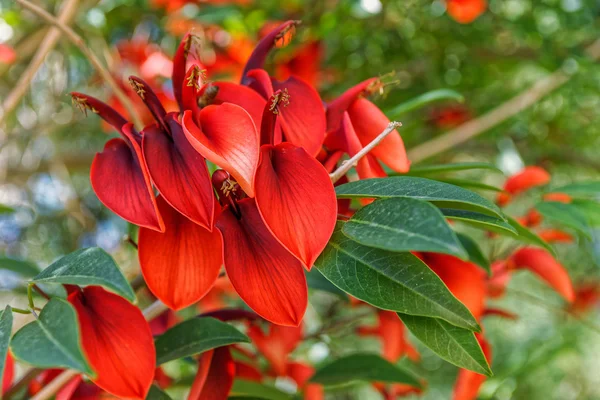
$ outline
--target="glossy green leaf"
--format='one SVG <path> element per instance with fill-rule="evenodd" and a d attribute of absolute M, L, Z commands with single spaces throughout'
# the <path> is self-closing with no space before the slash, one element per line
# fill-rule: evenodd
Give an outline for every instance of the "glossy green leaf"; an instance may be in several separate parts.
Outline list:
<path fill-rule="evenodd" d="M 154 384 L 154 385 L 151 386 L 149 391 L 146 397 L 146 400 L 172 400 L 170 396 Z"/>
<path fill-rule="evenodd" d="M 435 273 L 413 254 L 392 252 L 362 245 L 345 236 L 342 232 L 343 223 L 339 222 L 329 243 L 315 263 L 315 267 L 331 282 L 345 292 L 378 308 L 409 314 L 441 318 L 453 324 L 472 330 L 479 330 L 479 325 L 466 307 L 455 298 Z"/>
<path fill-rule="evenodd" d="M 466 252 L 462 247 L 454 232 L 449 226 L 439 209 L 427 202 L 408 198 L 391 198 L 378 200 L 357 211 L 350 220 L 343 225 L 343 233 L 350 238 L 359 243 L 367 246 L 396 252 L 425 251 L 454 255 L 463 259 L 467 258 Z"/>
<path fill-rule="evenodd" d="M 433 102 L 445 100 L 454 100 L 460 102 L 464 102 L 464 97 L 459 93 L 453 90 L 447 89 L 438 89 L 423 94 L 417 97 L 400 104 L 393 108 L 386 111 L 386 115 L 392 120 L 405 113 L 425 106 Z"/>
<path fill-rule="evenodd" d="M 462 187 L 467 189 L 471 189 L 476 190 L 474 189 L 496 192 L 500 192 L 503 190 L 497 187 L 482 183 L 482 182 L 470 180 L 463 179 L 447 178 L 438 178 L 437 180 L 457 186 Z"/>
<path fill-rule="evenodd" d="M 440 210 L 445 217 L 452 220 L 459 221 L 477 228 L 492 232 L 503 233 L 514 235 L 518 235 L 516 229 L 509 223 L 499 218 L 475 212 L 460 210 L 441 208 Z"/>
<path fill-rule="evenodd" d="M 353 354 L 338 359 L 317 369 L 315 373 L 310 379 L 311 382 L 329 386 L 340 385 L 358 381 L 373 382 L 398 383 L 402 383 L 417 387 L 421 387 L 419 380 L 409 371 L 399 366 L 393 364 L 376 354 Z"/>
<path fill-rule="evenodd" d="M 210 317 L 204 317 L 202 318 L 192 318 L 181 323 L 173 327 L 160 336 L 155 341 L 157 359 L 157 365 L 173 360 L 194 355 L 219 347 L 241 342 L 249 342 L 248 337 L 229 324 Z"/>
<path fill-rule="evenodd" d="M 574 197 L 587 197 L 600 198 L 600 181 L 583 181 L 581 182 L 577 182 L 556 188 L 552 188 L 551 193 L 566 193 Z"/>
<path fill-rule="evenodd" d="M 34 276 L 40 272 L 39 268 L 34 264 L 28 261 L 24 260 L 19 260 L 6 257 L 0 257 L 0 270 L 8 270 L 16 273 L 24 277 L 30 277 Z"/>
<path fill-rule="evenodd" d="M 0 314 L 0 398 L 2 398 L 2 385 L 6 360 L 7 358 L 8 351 L 12 328 L 13 322 L 12 310 L 11 310 L 10 306 L 6 306 Z"/>
<path fill-rule="evenodd" d="M 536 205 L 536 209 L 543 215 L 545 219 L 575 230 L 587 237 L 590 237 L 590 225 L 586 216 L 576 205 L 557 202 L 543 202 Z"/>
<path fill-rule="evenodd" d="M 11 349 L 16 358 L 37 367 L 46 368 L 68 368 L 77 370 L 89 375 L 94 375 L 85 357 L 81 347 L 79 326 L 75 310 L 69 303 L 62 299 L 52 298 L 43 309 L 38 319 L 26 325 L 15 334 L 11 342 Z"/>
<path fill-rule="evenodd" d="M 132 302 L 135 302 L 135 293 L 115 262 L 110 255 L 100 248 L 95 247 L 93 248 L 81 249 L 69 254 L 53 263 L 32 279 L 32 282 L 41 283 L 54 283 L 80 285 L 94 285 L 101 286 L 116 293 Z"/>
<path fill-rule="evenodd" d="M 457 236 L 461 243 L 463 247 L 467 252 L 469 261 L 479 266 L 485 270 L 491 276 L 491 268 L 490 263 L 486 256 L 485 256 L 477 243 L 470 237 L 466 235 L 461 233 L 457 233 Z"/>
<path fill-rule="evenodd" d="M 341 298 L 345 300 L 349 300 L 347 294 L 334 285 L 321 274 L 316 268 L 313 268 L 309 271 L 305 271 L 306 278 L 307 280 L 307 284 L 310 289 L 318 290 L 328 292 Z"/>
<path fill-rule="evenodd" d="M 473 332 L 451 325 L 444 321 L 434 318 L 419 317 L 402 314 L 398 314 L 410 332 L 435 353 L 442 358 L 449 362 L 462 368 L 468 369 L 475 372 L 491 376 L 492 372 L 480 346 Z"/>
<path fill-rule="evenodd" d="M 427 201 L 444 208 L 467 210 L 504 218 L 503 214 L 495 204 L 475 193 L 460 187 L 437 181 L 424 178 L 407 176 L 398 176 L 394 177 L 366 179 L 348 183 L 336 187 L 337 196 L 341 198 L 392 198 L 396 197 L 409 198 Z"/>
<path fill-rule="evenodd" d="M 462 162 L 460 163 L 451 163 L 439 165 L 411 165 L 410 171 L 405 175 L 415 176 L 419 176 L 459 171 L 479 169 L 483 169 L 502 173 L 502 171 L 493 164 L 482 162 Z"/>
<path fill-rule="evenodd" d="M 292 396 L 272 386 L 252 381 L 241 379 L 236 379 L 233 384 L 232 388 L 230 392 L 230 396 L 240 398 L 250 399 L 255 398 L 270 400 L 291 400 Z"/>

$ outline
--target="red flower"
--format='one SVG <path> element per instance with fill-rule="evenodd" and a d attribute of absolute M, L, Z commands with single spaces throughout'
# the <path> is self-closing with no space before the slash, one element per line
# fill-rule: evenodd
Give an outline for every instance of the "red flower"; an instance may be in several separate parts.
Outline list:
<path fill-rule="evenodd" d="M 90 286 L 83 289 L 78 289 L 71 292 L 68 299 L 77 311 L 82 341 L 83 349 L 92 368 L 97 376 L 92 380 L 97 386 L 118 397 L 137 399 L 144 399 L 153 381 L 156 361 L 154 344 L 150 328 L 140 310 L 121 297 L 106 291 L 102 287 Z"/>
<path fill-rule="evenodd" d="M 540 238 L 548 243 L 558 243 L 556 242 L 565 243 L 570 243 L 574 242 L 573 236 L 563 231 L 556 229 L 546 229 L 539 232 L 538 235 Z"/>
<path fill-rule="evenodd" d="M 572 199 L 571 196 L 565 193 L 560 193 L 556 192 L 558 193 L 549 193 L 544 195 L 543 198 L 544 201 L 551 201 L 556 202 L 567 203 L 565 204 L 571 203 Z"/>
<path fill-rule="evenodd" d="M 235 375 L 235 364 L 231 356 L 229 347 L 225 346 L 204 352 L 199 358 L 198 363 L 198 370 L 190 391 L 188 398 L 190 400 L 226 400 L 233 384 L 233 380 Z"/>
<path fill-rule="evenodd" d="M 452 400 L 473 400 L 477 399 L 477 395 L 481 386 L 487 378 L 485 375 L 479 374 L 469 370 L 464 369 L 460 369 L 458 377 L 454 387 Z M 481 334 L 476 334 L 477 339 L 481 347 L 489 364 L 491 361 L 491 349 L 488 343 Z"/>
<path fill-rule="evenodd" d="M 528 190 L 534 187 L 545 185 L 550 182 L 550 174 L 542 168 L 535 166 L 529 166 L 507 179 L 503 187 L 504 192 L 499 194 L 497 198 L 497 203 L 502 206 L 506 205 L 511 201 L 512 197 Z"/>
<path fill-rule="evenodd" d="M 14 376 L 14 361 L 10 353 L 7 353 L 4 365 L 4 370 L 2 378 L 0 389 L 0 394 L 3 394 L 11 387 Z"/>
<path fill-rule="evenodd" d="M 321 400 L 325 399 L 325 395 L 323 386 L 318 384 L 310 383 L 308 382 L 316 370 L 312 367 L 303 363 L 293 362 L 287 365 L 288 376 L 293 379 L 301 390 L 303 390 L 305 400 Z"/>
<path fill-rule="evenodd" d="M 446 4 L 448 13 L 454 20 L 462 24 L 467 24 L 472 22 L 480 16 L 486 10 L 487 6 L 486 0 L 447 0 Z"/>
<path fill-rule="evenodd" d="M 393 363 L 397 362 L 403 355 L 407 355 L 411 359 L 418 359 L 419 355 L 409 342 L 406 333 L 404 325 L 396 313 L 390 311 L 378 310 L 377 314 L 378 318 L 378 324 L 375 328 L 360 327 L 358 331 L 360 335 L 368 335 L 373 334 L 379 336 L 381 340 L 383 348 L 383 356 L 389 361 Z"/>
<path fill-rule="evenodd" d="M 287 376 L 288 360 L 289 354 L 295 349 L 302 339 L 303 333 L 303 329 L 301 325 L 297 327 L 287 327 L 270 324 L 267 332 L 264 332 L 260 326 L 256 325 L 251 325 L 248 331 L 248 335 L 251 339 L 253 343 L 269 362 L 272 370 L 278 376 Z"/>

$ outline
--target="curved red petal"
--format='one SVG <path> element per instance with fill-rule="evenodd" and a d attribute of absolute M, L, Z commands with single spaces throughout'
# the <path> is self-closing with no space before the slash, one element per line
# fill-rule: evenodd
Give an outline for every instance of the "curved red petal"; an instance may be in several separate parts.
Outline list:
<path fill-rule="evenodd" d="M 481 386 L 486 381 L 487 377 L 469 370 L 464 369 L 460 369 L 453 391 L 453 400 L 476 400 Z M 491 349 L 487 341 L 477 334 L 476 335 L 485 356 L 488 361 L 488 363 L 491 362 Z"/>
<path fill-rule="evenodd" d="M 280 25 L 264 37 L 259 42 L 250 56 L 244 68 L 242 75 L 242 83 L 246 84 L 248 80 L 247 75 L 248 71 L 255 69 L 263 68 L 267 56 L 269 52 L 284 35 L 299 23 L 296 21 L 289 20 Z"/>
<path fill-rule="evenodd" d="M 233 380 L 235 375 L 235 364 L 232 358 L 228 347 L 221 347 L 206 352 L 201 355 L 198 362 L 199 366 L 196 376 L 192 385 L 188 400 L 226 400 L 233 384 Z"/>
<path fill-rule="evenodd" d="M 142 142 L 145 162 L 156 187 L 166 201 L 178 211 L 196 223 L 212 231 L 214 214 L 214 195 L 208 169 L 204 158 L 191 146 L 186 138 L 182 128 L 171 113 L 166 119 L 170 129 L 171 136 L 154 125 L 145 129 Z"/>
<path fill-rule="evenodd" d="M 247 333 L 252 342 L 263 355 L 268 360 L 273 371 L 278 376 L 283 376 L 287 375 L 287 364 L 289 354 L 295 349 L 302 339 L 303 333 L 303 329 L 301 325 L 297 326 L 286 326 L 270 325 L 268 333 L 264 332 L 261 327 L 252 324 L 249 328 Z"/>
<path fill-rule="evenodd" d="M 179 45 L 173 58 L 172 83 L 174 96 L 179 105 L 180 109 L 183 109 L 182 94 L 182 90 L 186 73 L 187 58 L 192 42 L 193 37 L 189 33 L 184 36 Z"/>
<path fill-rule="evenodd" d="M 369 88 L 378 82 L 379 78 L 370 78 L 356 85 L 349 89 L 336 99 L 328 103 L 326 112 L 327 126 L 327 133 L 338 129 L 344 114 L 356 99 L 367 92 L 369 92 Z"/>
<path fill-rule="evenodd" d="M 77 92 L 71 92 L 73 104 L 85 113 L 89 110 L 99 115 L 104 120 L 119 132 L 121 132 L 121 128 L 127 123 L 127 120 L 113 108 L 101 101 L 93 97 Z"/>
<path fill-rule="evenodd" d="M 259 134 L 249 114 L 242 108 L 233 104 L 225 103 L 218 106 L 212 105 L 202 109 L 199 114 L 198 120 L 194 121 L 190 111 L 184 112 L 183 125 L 185 134 L 192 146 L 209 160 L 229 172 L 235 179 L 248 196 L 254 197 L 254 181 L 259 159 Z"/>
<path fill-rule="evenodd" d="M 165 120 L 167 113 L 164 107 L 156 94 L 150 85 L 140 78 L 135 76 L 130 76 L 129 81 L 132 88 L 144 103 L 152 115 L 154 119 L 164 130 L 168 131 L 169 129 Z"/>
<path fill-rule="evenodd" d="M 256 176 L 256 203 L 267 226 L 280 243 L 300 260 L 309 269 L 325 247 L 334 230 L 337 216 L 337 204 L 334 187 L 325 169 L 302 148 L 286 143 L 275 146 L 266 145 L 261 148 L 261 160 Z"/>
<path fill-rule="evenodd" d="M 107 142 L 102 152 L 96 154 L 91 167 L 90 178 L 92 186 L 99 200 L 108 208 L 124 219 L 139 226 L 159 231 L 164 230 L 164 225 L 157 208 L 147 168 L 143 161 L 141 150 L 136 141 L 130 141 L 128 146 L 124 139 L 115 138 Z M 125 125 L 124 130 L 131 129 L 129 125 Z"/>
<path fill-rule="evenodd" d="M 262 220 L 254 199 L 244 199 L 238 203 L 242 215 L 239 221 L 230 210 L 225 210 L 217 220 L 216 225 L 223 235 L 223 251 L 225 268 L 232 284 L 240 296 L 254 311 L 267 320 L 279 325 L 299 326 L 307 306 L 307 284 L 301 263 L 274 238 Z"/>
<path fill-rule="evenodd" d="M 574 239 L 572 235 L 563 231 L 556 229 L 546 229 L 537 233 L 540 238 L 548 243 L 573 243 Z"/>
<path fill-rule="evenodd" d="M 508 193 L 514 195 L 521 193 L 535 187 L 547 184 L 551 180 L 550 174 L 541 167 L 533 166 L 528 166 L 515 175 L 513 175 L 507 179 L 504 185 L 504 190 Z"/>
<path fill-rule="evenodd" d="M 569 194 L 557 192 L 553 192 L 555 193 L 549 193 L 544 195 L 543 198 L 544 201 L 548 201 L 559 202 L 567 204 L 572 202 L 572 198 Z"/>
<path fill-rule="evenodd" d="M 363 146 L 367 145 L 384 131 L 390 122 L 389 120 L 377 106 L 368 100 L 363 98 L 358 98 L 348 109 L 348 113 L 353 126 L 359 139 Z M 398 172 L 408 172 L 410 164 L 405 150 L 403 141 L 398 132 L 394 130 L 373 149 L 370 154 L 376 157 L 389 167 Z"/>
<path fill-rule="evenodd" d="M 4 371 L 2 377 L 2 384 L 0 387 L 0 393 L 3 394 L 11 387 L 14 376 L 14 360 L 9 352 L 7 353 L 4 365 Z"/>
<path fill-rule="evenodd" d="M 485 12 L 487 5 L 486 0 L 448 0 L 446 5 L 448 13 L 456 22 L 463 24 L 467 24 L 472 22 Z"/>
<path fill-rule="evenodd" d="M 211 104 L 218 105 L 225 103 L 230 103 L 238 105 L 248 112 L 252 119 L 258 131 L 260 132 L 262 117 L 264 108 L 267 102 L 262 96 L 252 89 L 246 86 L 236 84 L 228 82 L 215 82 L 204 86 L 199 93 L 201 97 L 211 85 L 217 87 L 218 91 Z"/>
<path fill-rule="evenodd" d="M 236 377 L 246 380 L 257 382 L 262 382 L 262 374 L 258 369 L 251 365 L 240 361 L 235 361 L 235 367 Z"/>
<path fill-rule="evenodd" d="M 287 91 L 290 97 L 288 106 L 279 107 L 279 119 L 285 138 L 285 140 L 303 148 L 312 156 L 316 156 L 321 148 L 324 139 L 326 127 L 326 119 L 323 103 L 317 91 L 304 81 L 292 76 L 284 82 L 273 81 L 273 90 L 278 90 Z"/>
<path fill-rule="evenodd" d="M 405 352 L 405 329 L 403 324 L 396 313 L 389 311 L 378 311 L 379 329 L 383 346 L 383 356 L 390 362 L 395 363 Z"/>
<path fill-rule="evenodd" d="M 512 255 L 511 260 L 516 269 L 527 269 L 537 275 L 569 302 L 572 302 L 575 298 L 574 291 L 571 280 L 565 268 L 559 263 L 555 259 L 550 253 L 545 250 L 538 248 L 527 247 L 519 250 Z"/>
<path fill-rule="evenodd" d="M 160 210 L 164 217 L 165 225 L 165 233 L 160 233 L 142 228 L 139 232 L 139 248 L 138 255 L 143 276 L 149 288 L 155 296 L 172 309 L 178 310 L 193 304 L 202 298 L 211 288 L 218 277 L 219 271 L 222 264 L 221 237 L 217 231 L 211 232 L 180 214 L 159 197 L 158 202 Z"/>
<path fill-rule="evenodd" d="M 144 399 L 152 384 L 156 360 L 154 343 L 149 325 L 139 309 L 121 297 L 96 286 L 88 286 L 78 293 L 74 293 L 68 297 L 77 312 L 81 333 L 82 345 L 91 366 L 97 375 L 92 381 L 101 388 L 116 396 L 127 398 Z"/>
<path fill-rule="evenodd" d="M 267 71 L 263 69 L 256 69 L 249 71 L 247 75 L 250 79 L 246 85 L 251 88 L 259 94 L 265 99 L 269 99 L 275 90 L 273 86 L 273 83 Z"/>

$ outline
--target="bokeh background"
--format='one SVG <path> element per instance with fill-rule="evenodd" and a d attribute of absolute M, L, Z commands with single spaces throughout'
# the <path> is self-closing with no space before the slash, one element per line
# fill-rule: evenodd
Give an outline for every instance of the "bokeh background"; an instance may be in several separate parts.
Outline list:
<path fill-rule="evenodd" d="M 477 136 L 421 163 L 480 161 L 493 162 L 508 175 L 527 165 L 540 165 L 552 173 L 554 185 L 600 177 L 600 65 L 586 54 L 586 49 L 600 38 L 600 2 L 596 0 L 489 0 L 486 11 L 473 22 L 462 25 L 448 15 L 444 1 L 418 0 L 307 0 L 277 1 L 273 0 L 219 1 L 64 0 L 35 2 L 56 15 L 67 2 L 77 5 L 71 24 L 120 82 L 130 74 L 142 75 L 162 88 L 165 98 L 170 98 L 169 61 L 181 37 L 189 30 L 205 36 L 204 59 L 211 79 L 237 79 L 253 46 L 269 26 L 290 18 L 303 21 L 290 45 L 275 52 L 269 64 L 273 73 L 283 77 L 291 70 L 317 85 L 325 101 L 369 77 L 381 76 L 387 85 L 375 101 L 390 118 L 403 122 L 401 134 L 409 150 L 499 106 L 543 79 L 558 73 L 568 82 L 525 110 Z M 129 226 L 100 204 L 89 185 L 89 166 L 111 132 L 93 115 L 86 117 L 72 106 L 69 91 L 80 91 L 111 102 L 113 96 L 78 49 L 63 39 L 46 57 L 14 110 L 2 114 L 0 125 L 0 203 L 15 210 L 0 216 L 0 257 L 25 259 L 42 266 L 80 247 L 99 246 L 112 253 L 130 277 L 138 272 L 135 250 L 123 240 Z M 500 304 L 516 312 L 518 320 L 489 319 L 483 324 L 494 350 L 493 376 L 484 384 L 481 399 L 600 399 L 600 318 L 594 306 L 580 319 L 569 318 L 559 297 L 533 278 L 522 274 L 511 282 L 509 294 Z M 3 102 L 16 87 L 49 30 L 39 18 L 18 7 L 12 0 L 0 0 L 0 98 Z M 594 282 L 599 278 L 600 239 L 558 247 L 559 258 L 576 282 Z M 331 354 L 378 348 L 378 341 L 353 335 L 354 325 L 333 333 L 326 343 L 306 343 L 295 352 L 318 363 Z M 420 398 L 433 399 L 449 398 L 457 369 L 421 347 L 422 362 L 414 368 L 429 380 L 429 389 Z M 448 88 L 461 94 L 465 101 L 448 100 L 399 114 L 397 106 L 426 92 Z M 358 312 L 319 292 L 315 295 L 309 311 L 307 325 L 320 324 L 330 307 L 341 307 L 343 313 Z M 22 297 L 10 291 L 17 280 L 5 270 L 0 275 L 0 303 L 18 304 Z M 378 399 L 376 392 L 366 385 L 340 391 L 331 398 Z M 463 175 L 492 185 L 502 185 L 503 175 L 476 172 Z M 526 199 L 508 210 L 519 216 L 531 205 Z M 486 241 L 481 241 L 485 251 L 491 251 Z"/>

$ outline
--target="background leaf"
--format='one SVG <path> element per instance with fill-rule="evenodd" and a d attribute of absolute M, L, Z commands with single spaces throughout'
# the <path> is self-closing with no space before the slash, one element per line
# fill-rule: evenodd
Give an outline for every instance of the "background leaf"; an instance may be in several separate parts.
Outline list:
<path fill-rule="evenodd" d="M 463 102 L 464 98 L 461 94 L 453 90 L 447 89 L 438 89 L 423 94 L 417 97 L 402 103 L 391 109 L 386 111 L 386 115 L 392 120 L 405 113 L 417 109 L 434 102 L 444 100 L 454 100 L 458 102 Z"/>
<path fill-rule="evenodd" d="M 313 268 L 309 271 L 304 271 L 307 279 L 307 284 L 310 289 L 325 291 L 337 296 L 346 301 L 348 301 L 348 297 L 346 293 L 341 290 L 327 279 L 320 273 L 318 269 Z"/>
<path fill-rule="evenodd" d="M 69 303 L 62 299 L 52 298 L 43 309 L 37 320 L 26 325 L 15 334 L 11 342 L 11 349 L 16 358 L 35 366 L 45 368 L 68 368 L 77 370 L 89 375 L 94 375 L 86 359 L 81 347 L 79 326 L 75 310 Z"/>
<path fill-rule="evenodd" d="M 25 260 L 18 260 L 6 257 L 0 257 L 0 269 L 11 271 L 16 273 L 24 277 L 30 277 L 35 275 L 39 273 L 40 271 L 38 267 L 35 264 Z"/>
<path fill-rule="evenodd" d="M 56 261 L 32 279 L 32 282 L 41 283 L 54 283 L 80 285 L 84 286 L 89 285 L 94 285 L 101 286 L 116 293 L 132 302 L 135 302 L 135 293 L 122 273 L 110 255 L 100 248 L 94 247 L 95 248 L 80 249 Z"/>
<path fill-rule="evenodd" d="M 339 288 L 355 297 L 379 308 L 417 315 L 437 317 L 471 330 L 480 330 L 477 322 L 465 306 L 455 298 L 435 273 L 420 260 L 410 253 L 398 253 L 364 246 L 348 238 L 341 232 L 343 224 L 339 222 L 330 241 L 314 266 L 328 279 Z"/>
<path fill-rule="evenodd" d="M 556 192 L 561 193 L 566 193 L 574 197 L 587 197 L 600 198 L 600 181 L 581 181 L 562 186 L 556 188 L 552 188 L 549 192 L 554 193 Z"/>
<path fill-rule="evenodd" d="M 460 171 L 478 169 L 482 169 L 502 173 L 502 171 L 496 166 L 494 164 L 482 162 L 460 162 L 458 163 L 451 163 L 436 165 L 411 165 L 410 171 L 405 175 L 415 176 L 419 176 L 437 174 Z"/>
<path fill-rule="evenodd" d="M 557 202 L 543 202 L 536 205 L 536 209 L 547 219 L 555 222 L 561 225 L 575 230 L 587 237 L 590 237 L 590 225 L 586 216 L 576 205 Z"/>
<path fill-rule="evenodd" d="M 243 398 L 257 398 L 269 400 L 291 400 L 292 396 L 272 386 L 252 381 L 241 379 L 236 379 L 233 384 L 232 388 L 229 396 Z"/>
<path fill-rule="evenodd" d="M 462 233 L 457 233 L 457 236 L 461 243 L 464 249 L 467 251 L 469 260 L 473 263 L 481 267 L 491 276 L 491 269 L 489 261 L 480 248 L 476 242 L 470 237 Z"/>
<path fill-rule="evenodd" d="M 192 318 L 181 323 L 171 328 L 157 338 L 155 342 L 157 357 L 157 365 L 173 360 L 201 353 L 211 349 L 241 342 L 249 342 L 248 337 L 229 324 L 225 323 L 213 318 L 207 317 L 200 318 Z"/>
<path fill-rule="evenodd" d="M 146 397 L 146 400 L 171 400 L 171 397 L 157 386 L 158 385 L 154 384 L 150 387 L 150 389 Z"/>

